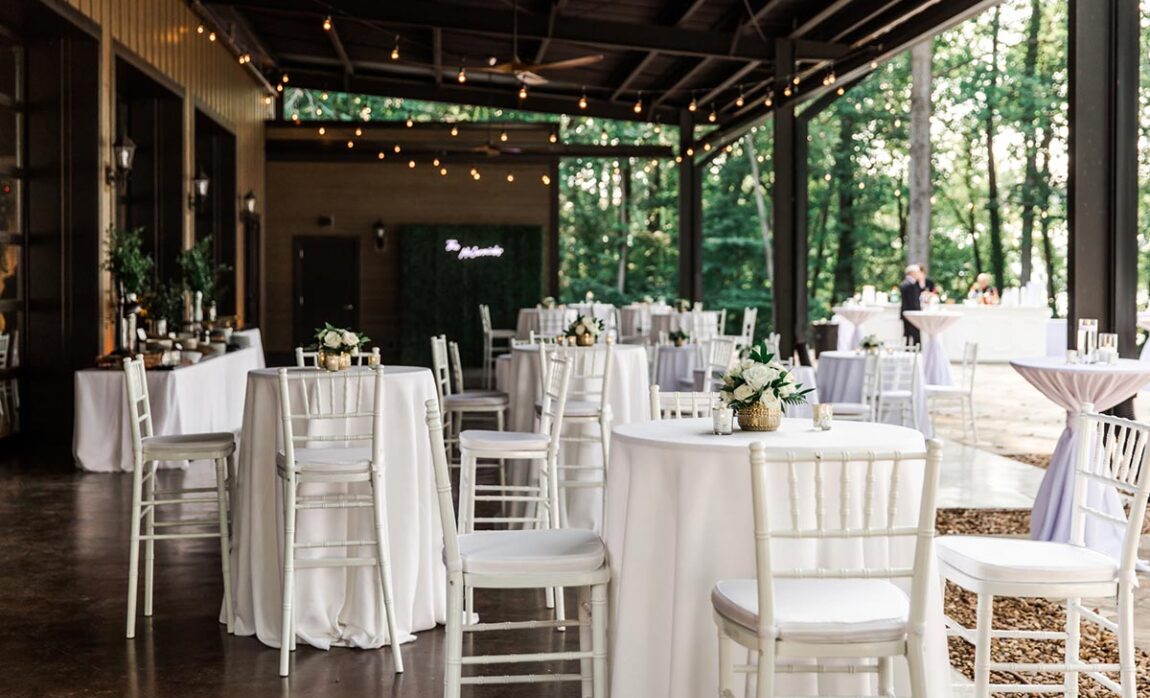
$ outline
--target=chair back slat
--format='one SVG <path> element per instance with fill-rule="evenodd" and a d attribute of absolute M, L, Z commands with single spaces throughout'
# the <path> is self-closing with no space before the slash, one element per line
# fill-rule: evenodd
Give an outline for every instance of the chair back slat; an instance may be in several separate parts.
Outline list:
<path fill-rule="evenodd" d="M 296 366 L 301 368 L 306 367 L 318 367 L 319 357 L 320 351 L 307 348 L 300 346 L 296 346 L 295 352 Z M 350 354 L 350 363 L 353 365 L 374 365 L 380 363 L 380 347 L 372 347 L 371 351 L 355 351 Z"/>
<path fill-rule="evenodd" d="M 740 337 L 741 342 L 748 347 L 754 340 L 754 333 L 757 320 L 757 308 L 753 307 L 746 307 L 743 312 L 743 316 Z"/>
<path fill-rule="evenodd" d="M 553 360 L 557 355 L 567 358 L 571 365 L 571 376 L 567 399 L 595 403 L 606 409 L 609 402 L 613 348 L 613 342 L 608 342 L 588 347 L 564 346 L 547 347 L 545 360 Z M 542 346 L 541 354 L 545 353 Z"/>
<path fill-rule="evenodd" d="M 1150 488 L 1150 468 L 1147 464 L 1147 447 L 1150 442 L 1150 425 L 1112 416 L 1094 413 L 1093 404 L 1083 404 L 1079 414 L 1075 415 L 1077 445 L 1070 543 L 1085 546 L 1087 520 L 1092 520 L 1097 526 L 1118 532 L 1122 542 L 1119 551 L 1102 551 L 1118 554 L 1122 574 L 1125 578 L 1134 574 Z"/>
<path fill-rule="evenodd" d="M 280 392 L 281 424 L 285 453 L 288 464 L 295 464 L 294 450 L 311 442 L 333 444 L 370 446 L 373 452 L 373 461 L 377 466 L 382 464 L 382 450 L 384 370 L 382 366 L 372 367 L 355 367 L 339 372 L 332 372 L 316 369 L 279 369 L 278 374 Z M 366 393 L 369 385 L 373 391 L 369 400 Z"/>
<path fill-rule="evenodd" d="M 430 338 L 432 358 L 432 371 L 441 408 L 444 398 L 452 394 L 451 380 L 449 371 L 448 348 L 446 335 L 437 335 Z"/>
<path fill-rule="evenodd" d="M 489 306 L 486 304 L 480 304 L 479 307 L 482 329 L 484 335 L 489 335 L 492 333 L 493 327 Z"/>
<path fill-rule="evenodd" d="M 129 423 L 131 434 L 134 454 L 138 456 L 142 455 L 142 440 L 154 435 L 153 426 L 144 360 L 142 356 L 128 357 L 123 360 L 125 389 L 129 410 Z"/>
<path fill-rule="evenodd" d="M 670 419 L 682 419 L 711 417 L 717 405 L 717 392 L 662 392 L 659 385 L 655 384 L 650 386 L 650 412 L 653 420 Z"/>
<path fill-rule="evenodd" d="M 963 358 L 960 369 L 960 379 L 958 384 L 963 387 L 969 392 L 973 392 L 975 377 L 975 372 L 977 367 L 979 346 L 977 342 L 968 342 L 964 344 Z"/>
<path fill-rule="evenodd" d="M 451 368 L 451 373 L 452 379 L 456 393 L 461 393 L 465 391 L 464 382 L 464 377 L 458 342 L 450 341 L 448 344 L 449 363 Z"/>
<path fill-rule="evenodd" d="M 916 387 L 917 383 L 920 354 L 914 351 L 901 349 L 889 352 L 885 352 L 880 355 L 878 366 L 878 388 L 879 392 L 896 391 L 913 391 Z"/>
<path fill-rule="evenodd" d="M 569 323 L 568 318 L 570 312 L 567 308 L 561 307 L 547 308 L 539 305 L 536 310 L 538 318 L 538 333 L 540 336 L 553 338 L 564 333 Z"/>
<path fill-rule="evenodd" d="M 444 434 L 445 426 L 443 422 L 438 401 L 432 399 L 425 402 L 426 421 L 431 449 L 439 515 L 444 543 L 444 561 L 449 575 L 457 575 L 463 572 L 458 542 L 458 531 L 452 497 L 452 485 L 448 467 Z"/>

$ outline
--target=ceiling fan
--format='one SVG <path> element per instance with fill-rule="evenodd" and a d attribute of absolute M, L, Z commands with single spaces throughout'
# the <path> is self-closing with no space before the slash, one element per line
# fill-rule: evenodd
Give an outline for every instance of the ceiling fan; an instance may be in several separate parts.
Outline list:
<path fill-rule="evenodd" d="M 518 10 L 516 1 L 513 6 L 513 44 L 512 59 L 508 61 L 497 63 L 477 69 L 482 72 L 515 76 L 521 82 L 530 86 L 536 86 L 548 83 L 548 79 L 541 75 L 540 72 L 576 68 L 594 64 L 603 60 L 604 56 L 600 54 L 592 54 L 565 60 L 546 63 L 537 63 L 525 62 L 519 58 L 518 47 Z"/>

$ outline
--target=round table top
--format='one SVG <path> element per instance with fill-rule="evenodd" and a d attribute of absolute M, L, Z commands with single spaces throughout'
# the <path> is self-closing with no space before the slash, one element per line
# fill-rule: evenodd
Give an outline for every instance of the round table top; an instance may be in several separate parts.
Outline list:
<path fill-rule="evenodd" d="M 914 310 L 903 312 L 903 317 L 921 330 L 936 334 L 940 333 L 961 319 L 964 315 L 960 312 L 940 310 Z"/>
<path fill-rule="evenodd" d="M 915 430 L 895 425 L 839 421 L 828 431 L 815 430 L 810 419 L 783 418 L 779 430 L 772 432 L 752 432 L 736 429 L 732 435 L 713 435 L 711 418 L 659 420 L 626 424 L 614 427 L 612 438 L 629 444 L 669 450 L 691 449 L 722 452 L 740 456 L 740 463 L 744 462 L 749 444 L 762 441 L 768 451 L 781 450 L 803 454 L 848 450 L 918 450 L 924 448 L 923 434 Z"/>
<path fill-rule="evenodd" d="M 1068 364 L 1064 358 L 1052 357 L 1028 357 L 1012 360 L 1010 363 L 1015 369 L 1066 373 L 1129 374 L 1127 375 L 1150 374 L 1150 362 L 1144 362 L 1133 359 L 1119 359 L 1118 363 L 1114 365 L 1098 363 L 1094 364 Z"/>
<path fill-rule="evenodd" d="M 271 367 L 259 369 L 254 369 L 248 372 L 249 377 L 267 380 L 277 379 L 280 368 L 287 368 L 289 373 L 314 373 L 321 370 L 315 367 L 304 367 L 293 366 L 289 367 Z M 416 374 L 423 372 L 430 373 L 430 369 L 425 367 L 396 365 L 384 365 L 384 371 L 385 377 Z M 351 367 L 348 371 L 353 371 L 358 368 L 366 369 L 369 367 Z"/>
<path fill-rule="evenodd" d="M 864 360 L 866 355 L 864 352 L 851 350 L 830 350 L 818 353 L 818 358 L 821 362 L 824 358 L 835 360 Z"/>
<path fill-rule="evenodd" d="M 859 324 L 874 316 L 881 314 L 886 309 L 882 306 L 850 305 L 834 306 L 831 311 L 842 316 L 855 324 Z"/>
<path fill-rule="evenodd" d="M 646 346 L 639 344 L 632 344 L 614 343 L 613 351 L 617 352 L 622 351 L 637 351 L 646 352 Z M 512 352 L 523 352 L 538 353 L 540 344 L 520 344 L 512 347 Z M 598 343 L 590 347 L 580 347 L 583 348 L 602 348 L 607 345 L 603 343 Z"/>

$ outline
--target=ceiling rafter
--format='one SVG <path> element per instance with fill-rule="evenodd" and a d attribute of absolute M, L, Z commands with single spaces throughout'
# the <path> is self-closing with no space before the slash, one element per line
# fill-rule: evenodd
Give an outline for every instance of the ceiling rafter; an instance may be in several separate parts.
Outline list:
<path fill-rule="evenodd" d="M 618 101 L 624 93 L 628 91 L 633 82 L 659 55 L 659 51 L 649 51 L 640 59 L 630 64 L 623 74 L 622 79 L 618 81 L 618 86 L 610 97 L 611 101 Z M 706 0 L 691 0 L 683 9 L 675 8 L 665 9 L 662 23 L 677 27 L 687 21 L 699 10 Z M 667 18 L 670 13 L 673 17 Z"/>

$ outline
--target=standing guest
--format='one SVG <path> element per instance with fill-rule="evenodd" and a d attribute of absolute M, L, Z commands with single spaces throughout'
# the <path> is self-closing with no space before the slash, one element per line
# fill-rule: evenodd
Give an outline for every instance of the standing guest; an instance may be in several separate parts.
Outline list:
<path fill-rule="evenodd" d="M 923 281 L 921 284 L 922 289 L 926 292 L 937 296 L 938 293 L 935 281 L 929 276 L 929 266 L 925 265 L 920 265 L 923 273 Z"/>
<path fill-rule="evenodd" d="M 906 266 L 906 275 L 899 287 L 901 300 L 900 317 L 903 321 L 904 336 L 917 346 L 921 341 L 920 332 L 918 328 L 906 320 L 903 314 L 907 311 L 914 311 L 921 310 L 921 296 L 926 278 L 921 266 L 914 264 Z"/>
<path fill-rule="evenodd" d="M 986 273 L 979 273 L 974 284 L 972 286 L 968 295 L 969 298 L 976 301 L 981 304 L 996 305 L 999 303 L 999 292 L 991 283 L 991 276 Z"/>

